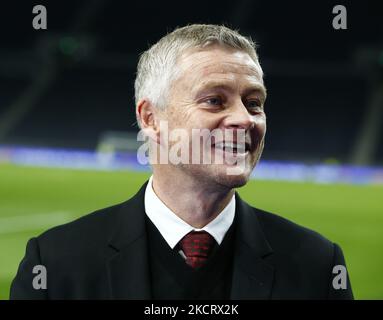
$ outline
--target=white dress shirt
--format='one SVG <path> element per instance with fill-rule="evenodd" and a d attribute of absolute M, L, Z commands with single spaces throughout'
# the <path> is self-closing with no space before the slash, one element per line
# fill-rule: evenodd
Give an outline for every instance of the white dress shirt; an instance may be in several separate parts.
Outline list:
<path fill-rule="evenodd" d="M 151 176 L 147 185 L 145 192 L 145 197 L 144 202 L 146 214 L 159 231 L 170 247 L 173 249 L 182 238 L 191 231 L 201 231 L 203 230 L 209 233 L 216 241 L 220 245 L 226 233 L 233 222 L 235 214 L 235 195 L 217 217 L 201 229 L 195 228 L 184 221 L 168 208 L 159 198 L 155 193 L 152 186 L 153 176 Z"/>

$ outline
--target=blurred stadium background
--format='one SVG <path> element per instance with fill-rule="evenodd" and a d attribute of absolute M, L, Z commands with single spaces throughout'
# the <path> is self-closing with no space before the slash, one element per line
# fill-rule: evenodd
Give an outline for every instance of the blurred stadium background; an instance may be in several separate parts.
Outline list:
<path fill-rule="evenodd" d="M 135 151 L 137 147 L 133 92 L 135 69 L 139 54 L 168 31 L 188 23 L 225 23 L 258 41 L 261 61 L 269 94 L 266 106 L 268 121 L 267 139 L 263 158 L 250 183 L 239 192 L 253 206 L 274 212 L 315 230 L 341 245 L 345 254 L 355 296 L 359 299 L 383 299 L 383 131 L 383 4 L 378 1 L 319 1 L 308 4 L 302 1 L 266 1 L 262 0 L 165 2 L 161 1 L 72 1 L 9 2 L 2 7 L 0 57 L 0 299 L 8 299 L 10 283 L 24 254 L 27 240 L 56 225 L 70 221 L 93 210 L 123 201 L 132 196 L 149 175 L 148 168 L 137 164 Z M 32 7 L 37 4 L 45 5 L 48 12 L 48 30 L 35 31 L 32 27 Z M 346 5 L 348 30 L 332 29 L 332 8 L 337 4 Z"/>

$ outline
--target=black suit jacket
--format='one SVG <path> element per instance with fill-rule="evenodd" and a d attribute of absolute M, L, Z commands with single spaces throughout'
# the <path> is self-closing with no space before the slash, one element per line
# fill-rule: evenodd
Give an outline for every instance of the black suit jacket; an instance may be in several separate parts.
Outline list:
<path fill-rule="evenodd" d="M 21 262 L 16 277 L 11 284 L 10 299 L 151 299 L 150 275 L 145 224 L 144 197 L 146 182 L 135 196 L 126 202 L 87 215 L 73 222 L 51 229 L 28 242 L 25 256 Z M 334 275 L 332 271 L 334 266 L 345 264 L 342 252 L 338 245 L 334 244 L 317 233 L 297 225 L 281 217 L 252 207 L 240 199 L 236 192 L 237 233 L 236 233 L 232 280 L 231 299 L 353 299 L 350 282 L 347 280 L 347 289 L 334 289 L 332 284 Z M 47 271 L 47 289 L 35 290 L 32 285 L 33 279 L 36 275 L 32 272 L 35 265 L 44 265 Z"/>

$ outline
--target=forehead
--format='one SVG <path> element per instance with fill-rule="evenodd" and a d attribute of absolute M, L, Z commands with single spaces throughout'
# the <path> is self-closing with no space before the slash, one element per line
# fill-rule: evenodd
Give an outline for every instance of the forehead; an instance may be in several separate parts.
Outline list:
<path fill-rule="evenodd" d="M 210 79 L 217 79 L 238 81 L 238 77 L 246 80 L 263 84 L 263 73 L 259 63 L 257 63 L 245 52 L 229 48 L 224 48 L 215 46 L 207 49 L 197 49 L 185 51 L 178 59 L 176 67 L 176 71 L 180 78 L 187 78 L 191 83 L 196 82 L 207 81 Z"/>

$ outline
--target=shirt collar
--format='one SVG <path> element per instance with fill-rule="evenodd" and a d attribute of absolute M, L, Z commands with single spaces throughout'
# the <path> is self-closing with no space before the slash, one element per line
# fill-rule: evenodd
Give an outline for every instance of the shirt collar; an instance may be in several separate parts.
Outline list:
<path fill-rule="evenodd" d="M 194 228 L 179 217 L 164 204 L 155 193 L 152 186 L 153 176 L 151 176 L 146 187 L 144 201 L 146 214 L 156 227 L 171 248 L 173 249 L 182 238 L 191 231 L 200 231 L 204 230 L 214 237 L 218 244 L 221 244 L 224 237 L 233 222 L 235 214 L 235 197 L 234 194 L 230 201 L 217 217 L 201 229 Z"/>

